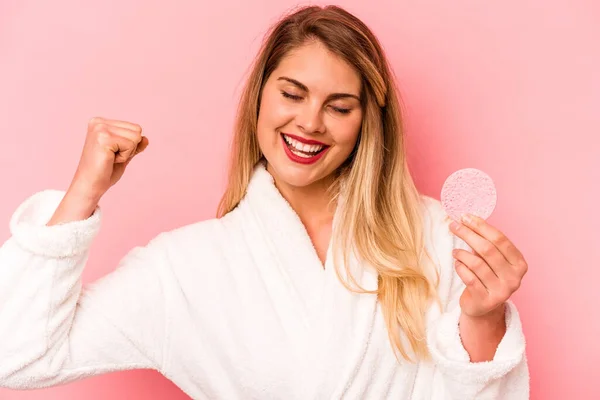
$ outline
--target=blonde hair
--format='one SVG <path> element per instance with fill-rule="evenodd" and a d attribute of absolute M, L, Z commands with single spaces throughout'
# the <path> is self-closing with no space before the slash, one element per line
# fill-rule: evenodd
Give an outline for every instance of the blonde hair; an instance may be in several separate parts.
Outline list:
<path fill-rule="evenodd" d="M 429 359 L 425 338 L 425 314 L 432 298 L 436 298 L 435 284 L 429 278 L 421 256 L 427 255 L 424 244 L 421 198 L 410 175 L 405 154 L 405 142 L 402 128 L 399 102 L 390 68 L 380 44 L 368 27 L 356 17 L 338 6 L 307 6 L 287 15 L 271 28 L 255 60 L 239 103 L 231 155 L 228 185 L 219 205 L 217 216 L 221 217 L 235 208 L 244 196 L 255 165 L 263 158 L 256 135 L 257 121 L 262 88 L 270 75 L 287 53 L 310 40 L 319 40 L 332 52 L 353 66 L 362 78 L 362 103 L 364 115 L 357 145 L 352 155 L 337 171 L 337 178 L 331 189 L 333 198 L 337 198 L 341 191 L 344 199 L 333 236 L 334 246 L 344 249 L 344 262 L 351 248 L 355 250 L 359 259 L 373 267 L 378 273 L 377 297 L 382 309 L 391 343 L 397 357 L 399 352 L 406 360 L 413 361 L 401 339 L 401 332 L 405 334 L 410 348 L 418 359 Z M 350 290 L 363 293 L 371 293 L 357 286 L 356 281 L 347 273 L 355 287 L 345 280 L 344 285 Z M 341 277 L 336 263 L 337 274 Z"/>

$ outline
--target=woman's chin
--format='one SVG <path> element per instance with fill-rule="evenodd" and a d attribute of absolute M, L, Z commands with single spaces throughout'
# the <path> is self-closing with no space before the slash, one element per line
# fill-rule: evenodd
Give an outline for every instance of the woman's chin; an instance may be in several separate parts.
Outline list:
<path fill-rule="evenodd" d="M 279 177 L 279 180 L 285 183 L 286 185 L 299 188 L 308 186 L 315 182 L 314 177 L 306 171 L 296 171 L 285 168 Z"/>
<path fill-rule="evenodd" d="M 313 166 L 299 165 L 295 165 L 288 161 L 288 162 L 279 163 L 276 165 L 270 164 L 269 171 L 279 183 L 283 183 L 289 186 L 296 187 L 306 187 L 316 182 L 319 178 L 316 174 L 316 170 Z"/>

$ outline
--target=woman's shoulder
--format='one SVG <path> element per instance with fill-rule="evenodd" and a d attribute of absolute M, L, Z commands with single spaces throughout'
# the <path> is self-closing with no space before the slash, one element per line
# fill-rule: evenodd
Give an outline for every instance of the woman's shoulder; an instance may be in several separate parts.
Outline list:
<path fill-rule="evenodd" d="M 449 224 L 451 220 L 447 213 L 443 207 L 441 201 L 427 195 L 422 194 L 420 195 L 423 214 L 423 218 L 426 225 L 428 224 L 433 225 L 434 228 L 438 228 L 445 224 Z"/>
<path fill-rule="evenodd" d="M 432 252 L 442 257 L 446 257 L 454 247 L 455 243 L 455 238 L 449 228 L 451 219 L 443 207 L 441 201 L 425 195 L 421 195 L 422 206 L 423 210 L 423 230 L 426 246 Z"/>
<path fill-rule="evenodd" d="M 191 244 L 195 248 L 208 241 L 213 244 L 221 239 L 224 219 L 214 218 L 206 219 L 192 222 L 161 232 L 152 240 L 163 244 L 167 244 L 171 247 L 175 246 L 179 248 Z"/>
<path fill-rule="evenodd" d="M 177 254 L 189 257 L 194 256 L 208 256 L 215 253 L 224 251 L 239 240 L 242 239 L 240 229 L 235 229 L 240 227 L 240 222 L 234 211 L 220 218 L 211 218 L 193 222 L 168 230 L 162 232 L 155 236 L 151 241 L 154 246 L 160 247 L 172 255 Z"/>

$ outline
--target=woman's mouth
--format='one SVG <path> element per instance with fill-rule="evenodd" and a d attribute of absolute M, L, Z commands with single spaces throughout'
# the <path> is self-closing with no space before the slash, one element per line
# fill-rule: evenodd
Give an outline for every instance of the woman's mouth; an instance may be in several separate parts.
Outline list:
<path fill-rule="evenodd" d="M 285 152 L 292 161 L 304 164 L 312 164 L 322 157 L 326 151 L 330 146 L 324 144 L 316 141 L 305 140 L 301 141 L 292 135 L 282 134 L 281 135 Z"/>

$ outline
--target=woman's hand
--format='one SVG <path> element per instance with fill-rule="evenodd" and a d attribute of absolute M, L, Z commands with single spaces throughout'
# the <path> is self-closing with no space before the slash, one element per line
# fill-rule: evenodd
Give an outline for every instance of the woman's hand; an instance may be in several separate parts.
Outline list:
<path fill-rule="evenodd" d="M 456 272 L 466 286 L 460 298 L 461 313 L 459 323 L 459 332 L 463 346 L 469 355 L 471 362 L 483 362 L 493 360 L 497 347 L 506 333 L 505 314 L 505 303 L 520 286 L 528 267 L 521 253 L 505 235 L 481 218 L 474 216 L 465 216 L 463 220 L 464 225 L 454 222 L 450 227 L 452 232 L 467 243 L 474 252 L 457 249 L 453 251 Z"/>
<path fill-rule="evenodd" d="M 528 266 L 522 254 L 510 240 L 501 232 L 479 217 L 470 215 L 463 217 L 463 224 L 453 222 L 450 226 L 452 232 L 457 236 L 462 239 L 473 249 L 473 253 L 458 248 L 453 251 L 456 272 L 467 287 L 460 297 L 460 304 L 463 315 L 473 318 L 478 318 L 499 314 L 504 315 L 504 304 L 516 290 L 520 287 L 523 277 L 527 271 Z"/>
<path fill-rule="evenodd" d="M 136 155 L 144 151 L 149 143 L 148 139 L 142 135 L 142 128 L 137 124 L 125 121 L 113 120 L 96 117 L 89 121 L 85 141 L 78 166 L 72 181 L 64 197 L 47 225 L 54 225 L 88 218 L 93 212 L 104 194 L 121 179 L 127 166 Z"/>
<path fill-rule="evenodd" d="M 125 121 L 113 120 L 96 117 L 89 120 L 87 133 L 79 164 L 71 185 L 87 196 L 99 199 L 114 185 L 120 180 L 124 173 L 126 168 L 135 156 L 145 150 L 149 143 L 147 138 L 142 135 L 142 129 L 140 125 Z"/>

